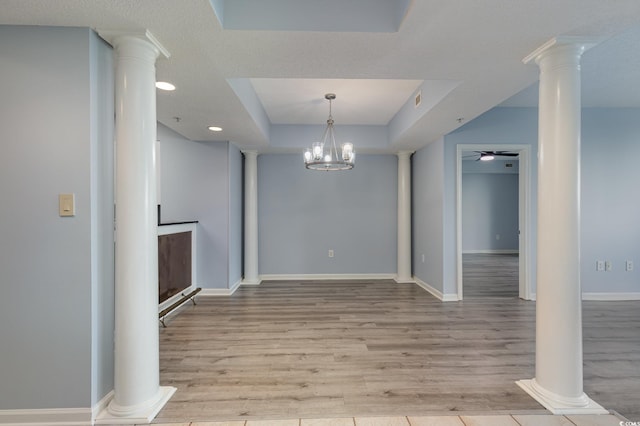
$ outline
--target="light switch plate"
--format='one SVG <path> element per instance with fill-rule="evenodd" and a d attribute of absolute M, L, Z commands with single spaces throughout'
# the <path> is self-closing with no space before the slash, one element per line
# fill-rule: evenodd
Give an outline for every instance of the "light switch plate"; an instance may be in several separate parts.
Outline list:
<path fill-rule="evenodd" d="M 59 194 L 59 217 L 71 217 L 75 216 L 75 194 Z"/>

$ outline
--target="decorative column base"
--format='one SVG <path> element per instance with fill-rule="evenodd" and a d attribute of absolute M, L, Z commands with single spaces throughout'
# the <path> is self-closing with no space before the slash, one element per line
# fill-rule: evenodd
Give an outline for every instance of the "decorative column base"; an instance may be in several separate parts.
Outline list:
<path fill-rule="evenodd" d="M 580 397 L 574 398 L 569 398 L 561 396 L 547 390 L 538 384 L 534 377 L 534 379 L 516 381 L 516 384 L 548 410 L 555 415 L 588 414 L 610 414 L 607 410 L 592 400 L 584 393 Z"/>
<path fill-rule="evenodd" d="M 255 278 L 257 279 L 244 279 L 241 281 L 241 285 L 260 285 L 262 281 L 260 278 Z"/>
<path fill-rule="evenodd" d="M 150 424 L 150 423 L 178 389 L 174 387 L 164 386 L 160 386 L 158 394 L 153 398 L 145 403 L 130 407 L 120 407 L 114 406 L 113 401 L 99 413 L 95 420 L 95 425 L 112 425 L 121 424 L 125 425 L 138 424 Z"/>
<path fill-rule="evenodd" d="M 396 276 L 394 279 L 395 282 L 399 284 L 406 283 L 416 283 L 416 281 L 411 277 L 406 277 Z"/>

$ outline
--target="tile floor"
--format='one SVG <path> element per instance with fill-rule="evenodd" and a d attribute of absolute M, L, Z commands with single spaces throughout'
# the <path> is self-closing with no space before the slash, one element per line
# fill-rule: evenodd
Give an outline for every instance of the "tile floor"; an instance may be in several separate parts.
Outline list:
<path fill-rule="evenodd" d="M 511 415 L 496 415 L 422 416 L 394 417 L 358 417 L 314 419 L 259 420 L 219 422 L 193 422 L 171 423 L 158 423 L 153 426 L 622 426 L 636 424 L 640 425 L 640 421 L 628 421 L 614 415 L 568 415 L 564 416 L 533 414 L 515 414 Z"/>

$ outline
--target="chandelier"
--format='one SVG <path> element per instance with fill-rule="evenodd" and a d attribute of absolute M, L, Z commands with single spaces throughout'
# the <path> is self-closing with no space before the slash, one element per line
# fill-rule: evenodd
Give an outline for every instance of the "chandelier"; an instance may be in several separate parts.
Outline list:
<path fill-rule="evenodd" d="M 332 102 L 337 96 L 332 93 L 325 94 L 325 99 L 329 100 L 329 115 L 327 121 L 327 126 L 324 132 L 321 142 L 317 142 L 313 143 L 311 148 L 307 148 L 304 153 L 304 160 L 306 169 L 326 171 L 348 170 L 354 168 L 355 154 L 352 143 L 348 142 L 342 144 L 340 153 L 338 152 L 334 132 L 334 121 L 332 117 Z"/>

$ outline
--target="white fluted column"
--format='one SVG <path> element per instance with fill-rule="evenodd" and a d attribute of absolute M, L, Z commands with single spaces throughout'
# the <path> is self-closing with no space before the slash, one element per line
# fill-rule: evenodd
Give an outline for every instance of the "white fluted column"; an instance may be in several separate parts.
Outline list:
<path fill-rule="evenodd" d="M 161 49 L 146 37 L 118 35 L 109 40 L 116 50 L 115 94 L 116 116 L 116 175 L 115 318 L 115 357 L 114 396 L 108 406 L 108 415 L 111 423 L 149 423 L 175 391 L 175 387 L 159 387 L 158 283 L 157 219 L 155 157 L 156 125 L 155 62 Z"/>
<path fill-rule="evenodd" d="M 244 151 L 245 164 L 245 177 L 244 228 L 244 273 L 243 284 L 260 284 L 258 272 L 258 210 L 257 206 L 258 202 L 257 187 L 257 159 L 258 153 L 254 151 Z"/>
<path fill-rule="evenodd" d="M 397 274 L 396 281 L 400 283 L 413 282 L 411 267 L 411 166 L 410 159 L 412 152 L 398 152 L 398 191 L 397 212 L 398 218 L 397 253 Z"/>
<path fill-rule="evenodd" d="M 533 53 L 525 61 L 535 60 L 540 68 L 538 183 L 537 299 L 536 308 L 536 375 L 534 379 L 521 381 L 517 383 L 554 414 L 607 413 L 598 405 L 589 399 L 583 391 L 582 332 L 580 272 L 580 148 L 581 132 L 580 57 L 594 42 L 576 38 L 553 39 Z"/>

